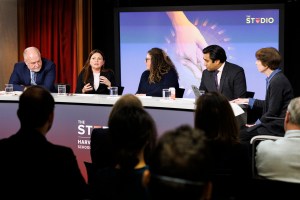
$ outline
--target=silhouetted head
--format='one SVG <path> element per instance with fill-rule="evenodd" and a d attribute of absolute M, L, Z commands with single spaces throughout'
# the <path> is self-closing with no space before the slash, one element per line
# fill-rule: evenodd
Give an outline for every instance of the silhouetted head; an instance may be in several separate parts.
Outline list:
<path fill-rule="evenodd" d="M 49 91 L 43 87 L 41 86 L 29 86 L 21 95 L 19 101 L 19 107 L 17 113 L 21 123 L 21 127 L 24 128 L 38 128 L 42 126 L 46 123 L 49 118 L 50 115 L 54 113 L 55 102 L 53 97 Z"/>
<path fill-rule="evenodd" d="M 287 110 L 285 118 L 285 124 L 284 122 L 285 128 L 285 130 L 299 130 L 300 128 L 300 97 L 299 97 L 292 99 L 289 104 Z M 290 127 L 291 126 L 293 127 Z"/>
<path fill-rule="evenodd" d="M 220 93 L 216 92 L 209 92 L 203 95 L 198 98 L 196 102 L 196 106 L 194 124 L 195 128 L 201 129 L 206 133 L 206 137 L 211 140 L 215 140 L 227 144 L 233 144 L 239 142 L 239 130 L 237 122 L 234 113 L 230 104 L 226 97 Z"/>
<path fill-rule="evenodd" d="M 126 95 L 122 95 L 116 102 L 113 107 L 111 112 L 110 113 L 110 118 L 115 114 L 119 111 L 118 110 L 126 106 L 135 107 L 143 108 L 142 102 L 141 102 L 139 98 L 132 94 L 124 94 Z"/>
<path fill-rule="evenodd" d="M 209 172 L 211 162 L 209 150 L 206 143 L 205 133 L 199 129 L 194 129 L 187 125 L 183 125 L 175 129 L 165 132 L 159 139 L 154 151 L 150 164 L 150 176 L 149 189 L 151 198 L 156 199 L 185 199 L 188 195 L 189 199 L 200 200 L 202 196 L 206 195 L 206 190 L 208 187 L 210 181 Z"/>
<path fill-rule="evenodd" d="M 115 104 L 111 113 L 109 117 L 108 125 L 115 156 L 116 163 L 124 170 L 132 170 L 139 162 L 138 155 L 143 152 L 146 161 L 155 143 L 157 132 L 155 123 L 153 119 L 147 111 L 143 108 L 141 103 L 139 99 L 133 95 L 128 94 L 121 97 Z"/>

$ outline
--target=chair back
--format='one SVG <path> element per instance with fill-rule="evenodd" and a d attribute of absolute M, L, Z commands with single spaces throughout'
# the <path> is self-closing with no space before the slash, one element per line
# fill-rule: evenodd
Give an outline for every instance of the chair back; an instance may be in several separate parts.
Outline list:
<path fill-rule="evenodd" d="M 250 91 L 246 91 L 246 98 L 253 98 L 255 94 L 255 92 Z"/>
<path fill-rule="evenodd" d="M 124 90 L 124 87 L 122 86 L 118 86 L 118 95 L 122 95 Z"/>
<path fill-rule="evenodd" d="M 248 198 L 249 199 L 263 200 L 268 199 L 276 200 L 289 199 L 295 199 L 295 197 L 299 195 L 300 187 L 300 183 L 285 182 L 283 181 L 273 180 L 265 178 L 259 175 L 256 168 L 255 158 L 256 150 L 257 145 L 262 141 L 267 140 L 276 140 L 281 138 L 283 138 L 279 136 L 265 135 L 260 135 L 253 137 L 250 142 L 252 149 L 251 149 L 252 171 L 252 183 Z M 276 163 L 273 164 L 276 165 Z"/>
<path fill-rule="evenodd" d="M 176 91 L 176 98 L 183 98 L 183 97 L 185 90 L 184 88 L 177 88 Z"/>
<path fill-rule="evenodd" d="M 87 183 L 90 184 L 91 184 L 95 177 L 97 169 L 96 168 L 91 162 L 84 161 L 84 163 L 87 173 L 87 180 L 88 178 Z"/>
<path fill-rule="evenodd" d="M 252 177 L 255 179 L 266 179 L 258 175 L 256 167 L 255 156 L 256 152 L 256 148 L 258 144 L 262 141 L 267 140 L 272 140 L 274 141 L 283 137 L 278 136 L 268 135 L 257 135 L 252 138 L 250 142 L 251 148 L 251 161 L 252 173 Z"/>

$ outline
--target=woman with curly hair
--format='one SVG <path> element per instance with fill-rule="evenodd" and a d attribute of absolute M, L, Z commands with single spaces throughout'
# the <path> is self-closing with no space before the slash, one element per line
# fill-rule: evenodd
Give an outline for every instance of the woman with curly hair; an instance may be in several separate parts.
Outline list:
<path fill-rule="evenodd" d="M 172 61 L 166 53 L 166 52 L 159 48 L 153 48 L 148 51 L 145 62 L 147 69 L 143 72 L 141 76 L 140 81 L 136 95 L 140 95 L 153 96 L 162 97 L 162 89 L 166 89 L 172 87 L 178 90 L 179 86 L 178 80 L 179 78 L 178 73 Z"/>

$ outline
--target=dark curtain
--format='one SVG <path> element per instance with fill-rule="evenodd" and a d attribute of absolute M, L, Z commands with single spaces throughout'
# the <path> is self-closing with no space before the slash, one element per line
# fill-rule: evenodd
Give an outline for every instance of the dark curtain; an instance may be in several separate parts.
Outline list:
<path fill-rule="evenodd" d="M 76 12 L 76 0 L 24 0 L 24 22 L 25 34 L 24 38 L 25 46 L 34 46 L 40 49 L 42 56 L 51 60 L 57 65 L 56 79 L 56 83 L 67 83 L 71 85 L 71 92 L 75 91 L 77 74 L 77 57 L 76 59 L 77 51 Z"/>

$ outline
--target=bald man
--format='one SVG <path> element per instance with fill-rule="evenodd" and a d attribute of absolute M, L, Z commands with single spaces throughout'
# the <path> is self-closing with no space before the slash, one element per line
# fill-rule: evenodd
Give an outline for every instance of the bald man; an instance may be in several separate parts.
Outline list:
<path fill-rule="evenodd" d="M 9 83 L 13 84 L 14 91 L 24 91 L 28 86 L 35 85 L 39 85 L 44 87 L 51 92 L 55 91 L 54 87 L 54 83 L 56 78 L 56 65 L 51 61 L 41 57 L 40 50 L 35 47 L 27 47 L 23 53 L 24 61 L 19 62 L 14 65 L 14 68 L 10 78 Z"/>

